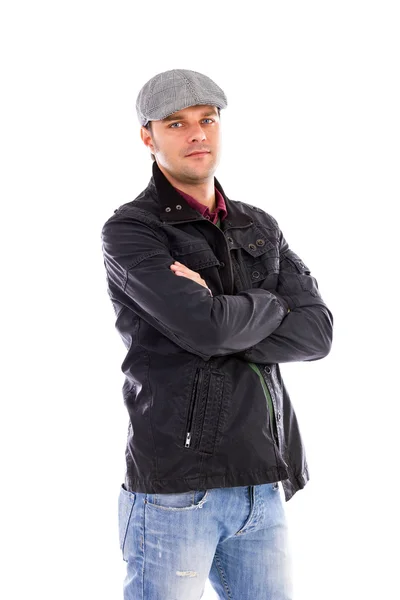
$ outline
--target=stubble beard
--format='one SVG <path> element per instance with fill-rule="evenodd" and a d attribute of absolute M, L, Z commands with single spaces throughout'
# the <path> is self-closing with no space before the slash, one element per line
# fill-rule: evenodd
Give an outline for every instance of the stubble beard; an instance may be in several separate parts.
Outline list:
<path fill-rule="evenodd" d="M 218 155 L 211 154 L 211 157 L 205 157 L 203 162 L 208 161 L 206 165 L 191 166 L 188 161 L 196 161 L 197 159 L 192 159 L 185 156 L 180 159 L 177 164 L 173 164 L 168 160 L 168 156 L 163 155 L 166 159 L 165 163 L 161 159 L 161 165 L 175 178 L 189 184 L 204 182 L 213 177 L 218 165 Z M 154 148 L 156 152 L 160 150 L 155 141 L 153 139 Z M 198 158 L 199 162 L 203 160 Z"/>
<path fill-rule="evenodd" d="M 189 182 L 202 182 L 207 180 L 214 175 L 215 169 L 215 164 L 213 160 L 208 166 L 200 166 L 196 168 L 189 165 L 183 164 L 180 169 L 180 176 Z"/>

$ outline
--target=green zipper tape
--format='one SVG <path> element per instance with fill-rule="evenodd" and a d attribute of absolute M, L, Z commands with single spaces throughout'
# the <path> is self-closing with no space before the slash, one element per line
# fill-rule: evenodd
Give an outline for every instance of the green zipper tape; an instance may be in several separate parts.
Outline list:
<path fill-rule="evenodd" d="M 277 433 L 277 428 L 274 409 L 270 393 L 262 375 L 259 368 L 255 363 L 249 362 L 248 365 L 257 373 L 259 377 L 264 390 L 264 392 L 268 402 L 270 414 L 274 422 L 275 426 L 275 432 L 273 431 L 273 435 L 276 431 Z"/>

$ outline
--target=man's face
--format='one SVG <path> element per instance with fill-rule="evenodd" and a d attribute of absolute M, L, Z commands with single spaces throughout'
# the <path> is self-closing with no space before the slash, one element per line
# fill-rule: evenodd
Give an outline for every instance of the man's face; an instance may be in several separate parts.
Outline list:
<path fill-rule="evenodd" d="M 189 183 L 200 183 L 212 178 L 220 160 L 221 141 L 220 130 L 220 120 L 217 107 L 206 105 L 197 105 L 180 110 L 170 115 L 164 119 L 151 122 L 152 133 L 145 128 L 141 127 L 141 136 L 144 143 L 150 148 L 156 159 L 157 163 L 177 179 Z M 196 152 L 205 151 L 205 154 L 188 155 Z"/>

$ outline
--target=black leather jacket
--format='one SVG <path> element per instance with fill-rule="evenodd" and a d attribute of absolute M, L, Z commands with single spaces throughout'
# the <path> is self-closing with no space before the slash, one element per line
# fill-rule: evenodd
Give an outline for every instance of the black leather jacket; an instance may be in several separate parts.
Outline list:
<path fill-rule="evenodd" d="M 295 413 L 280 373 L 279 363 L 318 360 L 330 353 L 334 318 L 319 294 L 317 282 L 308 268 L 289 247 L 275 219 L 260 208 L 227 197 L 216 177 L 215 185 L 225 199 L 228 215 L 218 227 L 191 207 L 169 182 L 154 161 L 152 176 L 146 189 L 134 200 L 119 207 L 102 227 L 102 246 L 109 293 L 116 315 L 116 326 L 128 351 L 121 367 L 125 377 L 122 393 L 130 417 L 128 429 L 125 484 L 128 490 L 147 493 L 170 493 L 201 489 L 250 485 L 282 481 L 286 502 L 307 483 L 309 476 L 306 457 Z M 200 274 L 211 290 L 184 276 L 176 276 L 169 266 L 176 260 Z"/>

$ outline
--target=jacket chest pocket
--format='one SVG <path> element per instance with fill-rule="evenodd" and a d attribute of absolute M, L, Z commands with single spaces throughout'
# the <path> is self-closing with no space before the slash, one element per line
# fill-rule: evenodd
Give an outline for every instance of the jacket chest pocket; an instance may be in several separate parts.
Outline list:
<path fill-rule="evenodd" d="M 279 265 L 278 240 L 269 240 L 261 228 L 254 228 L 256 229 L 244 232 L 237 232 L 236 237 L 236 242 L 233 248 L 236 254 L 236 260 L 241 277 L 245 286 L 250 288 L 255 287 L 262 287 L 265 289 L 275 289 L 278 281 Z"/>
<path fill-rule="evenodd" d="M 210 267 L 220 266 L 221 264 L 208 244 L 202 241 L 193 241 L 195 242 L 173 247 L 170 247 L 170 252 L 174 259 L 180 262 L 192 270 L 197 272 Z"/>
<path fill-rule="evenodd" d="M 224 382 L 224 374 L 199 367 L 196 370 L 189 403 L 185 427 L 184 448 L 195 450 L 209 454 L 213 454 L 217 435 L 223 398 Z"/>

